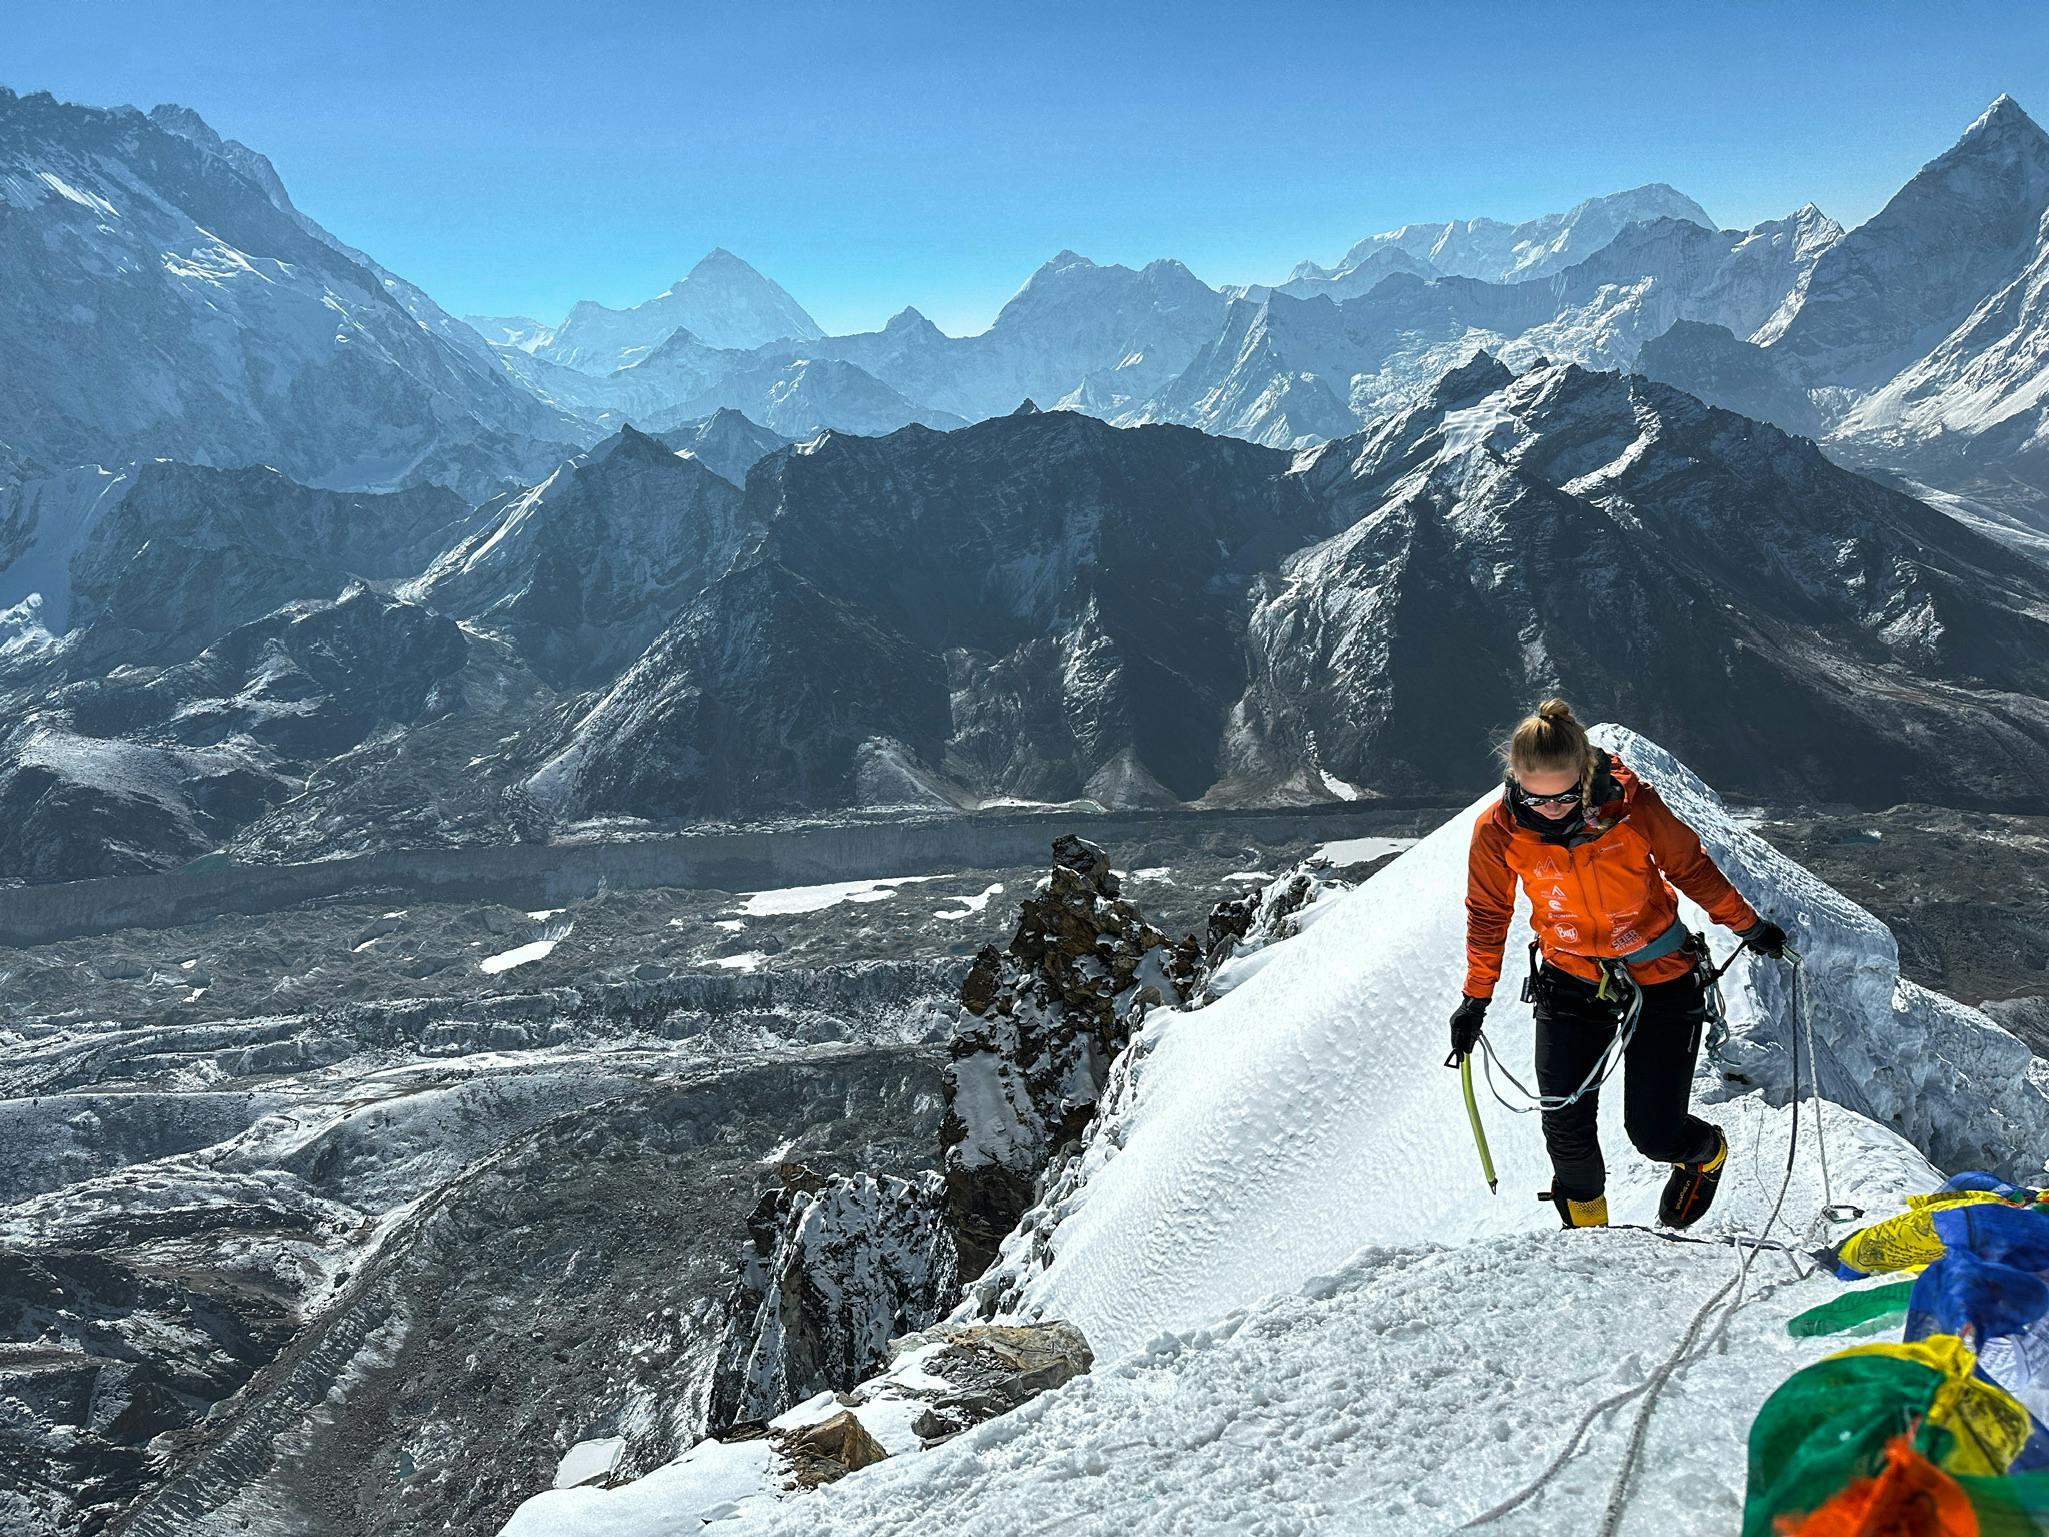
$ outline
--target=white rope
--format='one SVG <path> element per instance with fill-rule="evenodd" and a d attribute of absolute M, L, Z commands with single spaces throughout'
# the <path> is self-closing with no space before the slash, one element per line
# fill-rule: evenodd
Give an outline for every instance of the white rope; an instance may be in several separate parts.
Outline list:
<path fill-rule="evenodd" d="M 1544 1095 L 1533 1091 L 1501 1065 L 1502 1076 L 1530 1102 L 1520 1106 L 1505 1098 L 1494 1085 L 1493 1074 L 1498 1060 L 1484 1030 L 1477 1036 L 1483 1055 L 1483 1075 L 1495 1100 L 1512 1113 L 1553 1112 L 1569 1108 L 1586 1095 L 1602 1086 L 1621 1064 L 1640 1017 L 1642 1006 L 1642 988 L 1624 971 L 1620 974 L 1631 993 L 1615 1033 L 1578 1088 L 1564 1096 Z"/>
<path fill-rule="evenodd" d="M 1819 1084 L 1819 1059 L 1815 1048 L 1812 1012 L 1801 1003 L 1801 970 L 1796 968 L 1793 979 L 1796 1016 L 1804 1028 L 1811 1083 L 1810 1097 L 1813 1102 L 1813 1118 L 1823 1189 L 1823 1205 L 1804 1237 L 1809 1244 L 1826 1235 L 1831 1223 L 1864 1217 L 1864 1209 L 1850 1204 L 1839 1206 L 1834 1201 L 1826 1147 L 1826 1139 Z"/>
<path fill-rule="evenodd" d="M 1558 1454 L 1536 1478 L 1516 1494 L 1458 1528 L 1466 1531 L 1494 1522 L 1540 1493 L 1575 1454 L 1585 1433 L 1597 1417 L 1638 1397 L 1643 1398 L 1598 1530 L 1599 1537 L 1616 1537 L 1646 1440 L 1651 1415 L 1662 1390 L 1677 1371 L 1703 1357 L 1708 1350 L 1725 1338 L 1731 1321 L 1746 1299 L 1748 1271 L 1783 1208 L 1795 1166 L 1799 1136 L 1800 1020 L 1796 1018 L 1793 1034 L 1792 1122 L 1785 1175 L 1762 1233 L 1746 1242 L 1747 1235 L 1732 1235 L 1742 1252 L 1735 1275 L 1701 1305 L 1672 1354 L 1643 1383 L 1598 1402 L 1583 1414 Z M 1717 1307 L 1733 1291 L 1734 1295 L 1713 1332 L 1696 1350 L 1695 1341 Z M 1801 1014 L 1798 968 L 1796 963 L 1793 996 L 1796 1016 Z M 1810 1060 L 1813 1056 L 1811 1025 L 1808 1030 Z M 1819 1131 L 1818 1099 L 1814 1117 Z"/>

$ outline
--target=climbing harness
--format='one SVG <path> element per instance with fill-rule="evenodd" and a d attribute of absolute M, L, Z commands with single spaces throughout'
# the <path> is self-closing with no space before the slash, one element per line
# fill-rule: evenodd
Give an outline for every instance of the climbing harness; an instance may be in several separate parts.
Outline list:
<path fill-rule="evenodd" d="M 1619 996 L 1625 1000 L 1616 1032 L 1579 1086 L 1568 1095 L 1544 1095 L 1531 1090 L 1501 1063 L 1483 1029 L 1478 1037 L 1489 1091 L 1502 1106 L 1517 1114 L 1564 1110 L 1600 1086 L 1619 1068 L 1642 1012 L 1642 991 L 1621 961 L 1600 960 L 1601 980 L 1594 996 L 1603 1001 Z M 1539 980 L 1535 970 L 1537 945 L 1532 944 L 1532 975 L 1524 982 L 1522 1001 L 1533 1002 L 1546 984 Z M 1529 1103 L 1517 1104 L 1503 1096 L 1493 1081 L 1496 1069 Z"/>

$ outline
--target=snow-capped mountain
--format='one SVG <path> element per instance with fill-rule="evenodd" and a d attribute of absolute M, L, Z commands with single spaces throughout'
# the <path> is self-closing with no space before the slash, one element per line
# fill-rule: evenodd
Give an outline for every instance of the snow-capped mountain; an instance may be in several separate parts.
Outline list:
<path fill-rule="evenodd" d="M 1694 201 L 1666 184 L 1655 183 L 1622 192 L 1588 199 L 1567 210 L 1515 224 L 1487 218 L 1431 224 L 1412 224 L 1367 237 L 1353 246 L 1326 276 L 1338 280 L 1391 248 L 1422 264 L 1434 275 L 1471 277 L 1498 283 L 1522 281 L 1564 270 L 1604 247 L 1630 224 L 1672 217 L 1712 230 L 1715 221 Z"/>
<path fill-rule="evenodd" d="M 1068 250 L 1041 267 L 1006 305 L 973 353 L 983 416 L 1028 399 L 1071 405 L 1103 415 L 1142 400 L 1178 372 L 1216 325 L 1223 310 L 1222 297 L 1177 261 L 1159 260 L 1139 269 L 1099 265 Z"/>
<path fill-rule="evenodd" d="M 1411 403 L 1437 374 L 1478 344 L 1520 367 L 1543 356 L 1604 368 L 1636 368 L 1715 403 L 1821 439 L 1840 461 L 1936 488 L 1967 523 L 2033 527 L 2013 541 L 2034 549 L 2049 518 L 2040 303 L 2049 201 L 2049 138 L 2011 97 L 2002 97 L 1870 220 L 1848 235 L 1811 205 L 1744 233 L 1712 233 L 1698 207 L 1659 187 L 1601 200 L 1527 227 L 1463 224 L 1408 227 L 1363 241 L 1332 269 L 1306 264 L 1275 290 L 1247 289 L 1187 372 L 1121 421 L 1174 420 L 1279 445 L 1307 446 Z M 1338 300 L 1338 312 L 1286 308 L 1285 299 Z"/>
<path fill-rule="evenodd" d="M 1176 421 L 1277 446 L 1308 446 L 1346 433 L 1419 397 L 1441 373 L 1484 345 L 1520 367 L 1540 357 L 1568 359 L 1599 368 L 1630 367 L 1644 344 L 1683 320 L 1720 324 L 1746 337 L 1770 324 L 1798 294 L 1841 230 L 1811 206 L 1748 231 L 1718 231 L 1672 216 L 1627 224 L 1606 245 L 1568 268 L 1510 283 L 1394 272 L 1339 304 L 1343 283 L 1290 283 L 1263 300 L 1234 300 L 1219 332 L 1164 391 L 1120 420 Z"/>
<path fill-rule="evenodd" d="M 1945 485 L 1966 487 L 1999 502 L 2012 500 L 2011 483 L 2035 490 L 2026 500 L 2038 513 L 2049 494 L 2049 333 L 2049 212 L 2045 212 L 2037 247 L 2026 268 L 1973 311 L 1968 319 L 1937 347 L 1852 408 L 1838 424 L 1835 436 L 1852 462 L 1905 466 Z"/>
<path fill-rule="evenodd" d="M 1177 379 L 1128 418 L 1174 421 L 1276 447 L 1320 443 L 1356 430 L 1359 419 L 1349 404 L 1358 365 L 1376 349 L 1354 338 L 1339 307 L 1327 294 L 1303 299 L 1276 292 L 1263 300 L 1234 299 L 1218 335 L 1207 342 Z M 1406 332 L 1420 355 L 1412 358 L 1416 368 L 1448 368 L 1466 348 L 1466 329 L 1448 318 L 1418 315 L 1414 328 Z M 1412 279 L 1401 291 L 1411 298 L 1421 291 Z"/>
<path fill-rule="evenodd" d="M 737 410 L 759 419 L 760 424 L 791 440 L 808 439 L 824 429 L 859 435 L 882 435 L 913 423 L 943 431 L 965 424 L 961 416 L 915 403 L 859 366 L 835 358 L 799 357 L 790 359 L 770 358 L 722 375 L 703 389 L 685 397 L 672 410 L 649 417 L 650 430 L 668 432 L 722 410 Z"/>
<path fill-rule="evenodd" d="M 1849 463 L 1957 492 L 1995 528 L 2003 517 L 2039 529 L 2049 525 L 2049 467 L 2043 463 L 2044 313 L 2040 299 L 2049 248 L 2049 138 L 2011 97 L 2002 96 L 1943 154 L 1928 164 L 1871 220 L 1827 247 L 1806 283 L 1772 322 L 1748 338 L 1701 329 L 1676 330 L 1643 353 L 1641 365 L 1654 376 L 1728 407 L 1823 437 L 1831 453 Z"/>
<path fill-rule="evenodd" d="M 661 434 L 661 441 L 674 450 L 698 460 L 736 486 L 744 486 L 748 472 L 758 461 L 796 441 L 757 424 L 740 411 L 723 407 L 707 417 L 670 428 Z"/>
<path fill-rule="evenodd" d="M 184 107 L 95 109 L 0 89 L 0 283 L 13 298 L 0 315 L 0 442 L 51 469 L 160 456 L 225 466 L 270 463 L 306 485 L 379 488 L 430 480 L 483 492 L 535 471 L 585 434 L 574 420 L 541 404 L 492 366 L 481 340 L 416 291 L 336 240 L 294 209 L 268 162 L 244 146 L 220 139 Z"/>
<path fill-rule="evenodd" d="M 593 399 L 602 398 L 621 411 L 646 421 L 676 411 L 679 406 L 717 388 L 733 376 L 762 366 L 762 359 L 749 350 L 715 347 L 687 329 L 677 328 L 632 363 L 601 377 L 579 374 L 594 392 Z M 561 367 L 536 358 L 535 364 L 552 370 Z"/>
<path fill-rule="evenodd" d="M 1886 927 L 1743 827 L 1687 765 L 1633 731 L 1605 725 L 1595 735 L 1658 790 L 1747 897 L 1793 930 L 1801 969 L 1744 954 L 1724 980 L 1731 1036 L 1696 1072 L 1694 1101 L 1729 1137 L 1732 1175 L 1693 1244 L 1647 1230 L 1667 1170 L 1628 1149 L 1619 1094 L 1601 1100 L 1611 1210 L 1627 1227 L 1560 1234 L 1547 1204 L 1528 1199 L 1549 1173 L 1535 1117 L 1509 1115 L 1481 1096 L 1502 1190 L 1482 1179 L 1454 1078 L 1442 1071 L 1444 1003 L 1461 987 L 1469 831 L 1492 790 L 1353 891 L 1333 893 L 1296 916 L 1297 933 L 1220 974 L 1218 1002 L 1148 1013 L 1117 1060 L 1082 1145 L 947 1323 L 1075 1328 L 1093 1353 L 1093 1369 L 993 1421 L 937 1441 L 910 1432 L 923 1330 L 873 1380 L 790 1407 L 772 1426 L 799 1427 L 848 1407 L 888 1456 L 815 1489 L 778 1488 L 747 1442 L 710 1442 L 623 1489 L 540 1492 L 505 1527 L 508 1537 L 650 1537 L 696 1518 L 748 1537 L 857 1537 L 883 1529 L 923 1537 L 1029 1519 L 1047 1529 L 1260 1530 L 1286 1488 L 1295 1530 L 1388 1535 L 1456 1530 L 1510 1504 L 1507 1532 L 1588 1532 L 1619 1516 L 1685 1537 L 1718 1537 L 1740 1524 L 1750 1420 L 1790 1370 L 1841 1348 L 1841 1338 L 1788 1338 L 1792 1315 L 1843 1295 L 1828 1269 L 1754 1255 L 1723 1246 L 1739 1234 L 1800 1250 L 1896 1212 L 1955 1169 L 1980 1168 L 2039 1185 L 2049 1118 L 2044 1064 L 1986 1016 L 1906 981 Z M 1504 989 L 1488 1016 L 1489 1043 L 1513 1072 L 1531 1058 L 1531 1010 Z M 1687 900 L 1681 916 L 1727 955 L 1731 940 Z M 1671 1357 L 1673 1394 L 1631 1407 Z M 1584 1445 L 1574 1424 L 1621 1407 Z M 1458 1447 L 1450 1460 L 1409 1455 L 1421 1445 Z"/>
<path fill-rule="evenodd" d="M 1276 291 L 1295 298 L 1308 298 L 1323 293 L 1338 303 L 1368 291 L 1386 277 L 1405 274 L 1427 279 L 1442 274 L 1426 260 L 1417 257 L 1396 243 L 1375 246 L 1355 259 L 1350 258 L 1330 270 L 1308 261 L 1299 263 L 1286 282 L 1276 285 L 1250 285 L 1231 292 L 1230 297 L 1260 301 Z"/>
<path fill-rule="evenodd" d="M 487 503 L 472 516 L 467 537 L 442 551 L 421 574 L 398 589 L 406 598 L 505 638 L 541 676 L 560 688 L 607 681 L 643 650 L 672 615 L 729 565 L 749 531 L 737 487 L 698 460 L 630 428 L 566 463 L 540 484 Z"/>
<path fill-rule="evenodd" d="M 568 816 L 612 812 L 662 816 L 747 813 L 878 800 L 968 804 L 999 794 L 1062 802 L 1085 792 L 1114 805 L 1191 799 L 1210 783 L 1215 732 L 1240 667 L 1233 609 L 1248 575 L 1318 533 L 1313 509 L 1280 480 L 1284 455 L 1179 429 L 1119 430 L 1076 412 L 1024 412 L 946 434 L 911 428 L 878 440 L 832 434 L 763 462 L 748 479 L 747 509 L 765 524 L 760 538 L 555 745 L 532 785 L 537 799 Z"/>
<path fill-rule="evenodd" d="M 800 346 L 782 340 L 751 349 L 714 346 L 687 329 L 677 328 L 634 362 L 603 375 L 580 371 L 510 346 L 493 349 L 503 370 L 543 399 L 579 415 L 586 423 L 614 428 L 629 421 L 666 433 L 720 412 L 737 412 L 795 442 L 826 428 L 872 436 L 915 422 L 944 430 L 962 423 L 962 417 L 927 403 L 936 391 L 907 396 L 864 367 L 838 356 L 844 337 Z"/>
<path fill-rule="evenodd" d="M 1069 404 L 1106 418 L 1131 407 L 1177 375 L 1219 323 L 1226 300 L 1177 261 L 1157 260 L 1141 269 L 1099 264 L 1070 250 L 1061 252 L 1034 272 L 983 334 L 948 338 L 913 308 L 899 313 L 881 331 L 823 339 L 807 355 L 840 358 L 865 370 L 908 397 L 974 422 L 1002 413 L 1029 399 L 1047 405 Z"/>
<path fill-rule="evenodd" d="M 1911 781 L 1915 797 L 1953 793 L 1960 763 L 2014 794 L 2049 781 L 2049 759 L 2031 746 L 2049 713 L 2044 581 L 2025 561 L 1922 504 L 1833 465 L 1812 445 L 1646 380 L 1554 363 L 1516 376 L 1484 356 L 1441 382 L 1429 402 L 1304 458 L 1296 472 L 1340 532 L 1293 555 L 1256 590 L 1246 636 L 1252 671 L 1225 750 L 1237 773 L 1268 784 L 1298 773 L 1313 794 L 1319 773 L 1393 792 L 1434 781 L 1436 763 L 1472 754 L 1475 720 L 1505 721 L 1561 678 L 1601 713 L 1626 713 L 1674 739 L 1727 782 L 1769 799 L 1819 795 L 1880 802 Z M 1898 744 L 1917 735 L 1944 743 L 1943 757 L 1909 769 Z"/>
<path fill-rule="evenodd" d="M 1806 384 L 1866 389 L 1879 385 L 1935 347 L 1983 303 L 2017 277 L 2038 251 L 2041 221 L 2049 206 L 2049 138 L 2011 97 L 2003 96 L 1967 129 L 1956 145 L 1923 168 L 1871 219 L 1838 242 L 1818 260 L 1803 303 L 1770 341 L 1781 364 Z"/>
<path fill-rule="evenodd" d="M 666 290 L 628 309 L 614 309 L 590 300 L 579 302 L 557 326 L 545 329 L 522 317 L 474 317 L 472 323 L 495 343 L 514 347 L 587 374 L 604 375 L 639 362 L 677 330 L 687 330 L 710 347 L 745 350 L 780 339 L 812 339 L 824 333 L 788 292 L 731 252 L 716 247 Z"/>
<path fill-rule="evenodd" d="M 465 315 L 462 319 L 490 345 L 509 347 L 529 352 L 546 341 L 553 328 L 545 323 L 525 316 L 491 316 Z"/>
<path fill-rule="evenodd" d="M 1784 317 L 1838 228 L 1811 207 L 1746 232 L 1714 232 L 1697 204 L 1666 187 L 1651 185 L 1516 226 L 1483 220 L 1394 231 L 1362 241 L 1333 269 L 1304 262 L 1287 283 L 1214 290 L 1174 260 L 1129 269 L 1062 251 L 1033 274 L 983 334 L 949 338 L 911 308 L 877 332 L 740 346 L 696 323 L 644 335 L 614 351 L 565 352 L 567 328 L 540 342 L 525 317 L 476 318 L 495 337 L 522 338 L 498 347 L 509 371 L 547 400 L 609 427 L 626 418 L 651 427 L 727 405 L 794 437 L 823 425 L 872 433 L 906 421 L 985 420 L 1026 399 L 1078 409 L 1126 424 L 1167 420 L 1283 446 L 1319 442 L 1408 403 L 1476 344 L 1497 348 L 1514 361 L 1548 354 L 1603 367 L 1629 366 L 1643 342 L 1681 319 L 1728 325 L 1745 337 Z M 853 366 L 903 398 L 878 413 L 791 413 L 779 404 L 791 365 L 822 358 Z M 1358 302 L 1382 292 L 1382 303 L 1340 324 L 1320 310 L 1286 310 L 1286 301 Z M 571 360 L 593 383 L 559 379 L 538 365 Z M 1411 286 L 1387 295 L 1380 285 L 1404 278 Z"/>

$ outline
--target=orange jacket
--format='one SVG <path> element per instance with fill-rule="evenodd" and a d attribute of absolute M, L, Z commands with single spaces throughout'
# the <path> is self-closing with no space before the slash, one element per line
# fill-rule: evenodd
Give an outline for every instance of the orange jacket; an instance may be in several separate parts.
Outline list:
<path fill-rule="evenodd" d="M 1512 919 L 1517 878 L 1531 897 L 1533 927 L 1545 961 L 1591 982 L 1601 974 L 1592 957 L 1613 957 L 1637 950 L 1659 937 L 1679 918 L 1672 882 L 1723 926 L 1740 931 L 1760 921 L 1756 912 L 1713 863 L 1696 834 L 1614 755 L 1608 754 L 1608 775 L 1619 792 L 1597 808 L 1598 818 L 1615 823 L 1604 831 L 1561 843 L 1519 823 L 1502 797 L 1476 818 L 1470 846 L 1467 906 L 1467 995 L 1490 998 L 1502 970 L 1502 953 Z M 1686 952 L 1678 951 L 1630 968 L 1639 983 L 1668 981 L 1685 974 L 1694 962 Z"/>

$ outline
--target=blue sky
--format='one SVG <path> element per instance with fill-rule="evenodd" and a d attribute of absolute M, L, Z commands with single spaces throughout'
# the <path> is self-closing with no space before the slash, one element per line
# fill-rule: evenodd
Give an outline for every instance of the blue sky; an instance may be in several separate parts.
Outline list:
<path fill-rule="evenodd" d="M 1864 219 L 2002 90 L 2049 118 L 2049 7 L 2030 4 L 1504 4 L 1434 5 L 863 3 L 684 4 L 552 3 L 139 4 L 129 0 L 15 0 L 0 83 L 100 105 L 177 100 L 272 158 L 301 208 L 458 312 L 523 313 L 554 321 L 580 297 L 623 306 L 653 295 L 719 244 L 786 286 L 830 331 L 869 328 L 911 303 L 955 334 L 982 329 L 1035 266 L 1065 246 L 1107 263 L 1176 255 L 1211 283 L 1278 278 L 1304 256 L 1328 262 L 1360 235 L 1407 221 L 1483 215 L 1520 219 L 1651 179 L 1672 182 L 1726 225 L 1749 225 L 1812 200 L 1847 224 Z"/>

